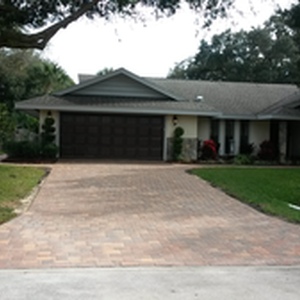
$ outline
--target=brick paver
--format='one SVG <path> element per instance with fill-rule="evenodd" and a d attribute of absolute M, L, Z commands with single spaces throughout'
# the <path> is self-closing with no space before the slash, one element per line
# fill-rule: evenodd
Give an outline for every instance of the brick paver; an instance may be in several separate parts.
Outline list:
<path fill-rule="evenodd" d="M 300 264 L 300 227 L 260 213 L 219 191 L 200 179 L 185 172 L 187 166 L 163 164 L 66 163 L 55 164 L 51 173 L 44 183 L 29 211 L 0 227 L 0 268 L 92 267 L 105 266 L 177 266 L 188 265 L 192 266 L 213 265 L 285 265 Z"/>

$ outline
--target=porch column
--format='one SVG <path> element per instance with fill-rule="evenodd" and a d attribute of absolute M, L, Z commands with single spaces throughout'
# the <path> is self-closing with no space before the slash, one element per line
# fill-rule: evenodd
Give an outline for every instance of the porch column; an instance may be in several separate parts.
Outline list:
<path fill-rule="evenodd" d="M 283 121 L 282 120 L 279 124 L 279 146 L 278 144 L 279 152 L 279 159 L 280 163 L 284 163 L 286 162 L 287 146 L 287 122 Z"/>
<path fill-rule="evenodd" d="M 219 155 L 222 156 L 226 155 L 225 154 L 225 122 L 224 120 L 220 120 L 219 125 L 219 141 L 218 141 L 220 145 L 219 151 Z"/>
<path fill-rule="evenodd" d="M 240 146 L 240 135 L 241 137 L 240 133 L 241 127 L 240 121 L 236 120 L 234 124 L 234 155 L 235 155 L 239 154 Z"/>

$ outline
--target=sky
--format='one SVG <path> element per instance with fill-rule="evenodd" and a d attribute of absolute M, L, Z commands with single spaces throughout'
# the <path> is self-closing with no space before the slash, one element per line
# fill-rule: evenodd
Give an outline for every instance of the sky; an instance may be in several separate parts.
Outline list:
<path fill-rule="evenodd" d="M 145 22 L 130 19 L 126 20 L 116 17 L 110 21 L 99 19 L 89 20 L 84 17 L 73 23 L 66 28 L 59 31 L 50 42 L 42 55 L 50 60 L 59 64 L 75 82 L 78 82 L 78 74 L 94 74 L 105 68 L 125 68 L 139 76 L 156 77 L 166 77 L 171 69 L 179 62 L 195 55 L 202 39 L 209 40 L 213 34 L 218 34 L 229 28 L 233 31 L 248 30 L 252 27 L 262 25 L 272 14 L 279 4 L 281 8 L 287 8 L 298 0 L 236 0 L 236 6 L 232 11 L 227 19 L 217 21 L 208 31 L 201 28 L 203 19 L 200 15 L 190 10 L 186 5 L 173 16 L 156 19 L 148 12 L 144 12 Z M 252 2 L 253 8 L 248 2 Z"/>

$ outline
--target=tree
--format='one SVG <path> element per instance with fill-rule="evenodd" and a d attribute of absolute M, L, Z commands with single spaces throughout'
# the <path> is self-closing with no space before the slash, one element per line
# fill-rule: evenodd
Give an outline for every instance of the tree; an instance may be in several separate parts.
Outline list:
<path fill-rule="evenodd" d="M 300 0 L 298 4 L 293 4 L 290 10 L 285 10 L 282 12 L 285 18 L 286 23 L 292 28 L 296 30 L 300 30 Z"/>
<path fill-rule="evenodd" d="M 263 28 L 255 28 L 248 32 L 244 31 L 233 33 L 229 30 L 217 35 L 213 36 L 211 43 L 202 40 L 197 54 L 193 58 L 182 62 L 175 67 L 169 74 L 169 78 L 180 78 L 210 80 L 237 81 L 262 82 L 291 83 L 295 83 L 299 81 L 300 75 L 300 69 L 296 66 L 300 60 L 299 48 L 293 37 L 294 33 L 286 24 L 281 14 L 276 14 L 267 22 Z"/>
<path fill-rule="evenodd" d="M 68 87 L 73 84 L 73 82 L 63 69 L 54 63 L 43 59 L 32 50 L 8 50 L 2 49 L 0 52 L 0 102 L 5 103 L 11 112 L 13 110 L 14 104 L 17 101 L 62 89 Z"/>
<path fill-rule="evenodd" d="M 0 0 L 0 47 L 17 48 L 29 49 L 28 48 L 44 49 L 49 41 L 61 28 L 65 28 L 70 24 L 83 16 L 90 18 L 98 16 L 108 19 L 113 15 L 117 14 L 123 16 L 135 16 L 136 8 L 140 6 L 144 6 L 152 8 L 155 12 L 159 12 L 167 14 L 173 14 L 180 6 L 181 0 L 157 0 L 153 1 L 141 0 L 79 0 L 75 1 L 71 0 L 55 0 L 51 1 L 37 0 L 26 0 L 22 1 L 16 0 Z M 233 0 L 184 0 L 194 9 L 200 9 L 204 11 L 204 15 L 206 20 L 206 24 L 210 24 L 210 22 L 218 16 L 224 16 L 227 10 L 232 4 Z"/>
<path fill-rule="evenodd" d="M 26 83 L 26 89 L 27 97 L 29 97 L 46 94 L 68 87 L 74 84 L 74 82 L 60 66 L 48 60 L 40 60 L 39 62 L 29 67 L 28 70 L 25 85 Z"/>
<path fill-rule="evenodd" d="M 0 103 L 0 150 L 3 143 L 11 138 L 14 132 L 15 128 L 15 123 L 13 118 L 12 118 L 10 113 L 5 104 Z"/>
<path fill-rule="evenodd" d="M 101 76 L 108 75 L 108 74 L 113 72 L 115 70 L 112 68 L 107 68 L 107 67 L 103 69 L 99 71 L 98 71 L 96 75 L 99 76 Z"/>
<path fill-rule="evenodd" d="M 14 111 L 14 103 L 17 101 L 37 96 L 68 87 L 74 83 L 63 69 L 54 63 L 43 59 L 32 50 L 8 50 L 2 49 L 0 52 L 0 106 L 1 110 L 0 131 L 0 139 L 3 139 L 4 133 L 7 140 L 11 133 L 11 129 L 15 127 L 14 124 L 26 129 L 31 132 L 38 132 L 38 121 L 34 118 L 24 113 Z"/>

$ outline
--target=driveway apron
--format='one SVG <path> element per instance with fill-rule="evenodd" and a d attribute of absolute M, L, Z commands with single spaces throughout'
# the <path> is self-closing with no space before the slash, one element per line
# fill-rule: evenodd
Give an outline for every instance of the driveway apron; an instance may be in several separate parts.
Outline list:
<path fill-rule="evenodd" d="M 267 216 L 232 198 L 195 176 L 186 173 L 188 166 L 180 165 L 131 163 L 133 164 L 60 162 L 54 165 L 50 174 L 43 184 L 30 209 L 20 216 L 0 227 L 0 268 L 98 267 L 109 266 L 181 266 L 234 265 L 300 265 L 300 227 L 273 217 Z"/>

